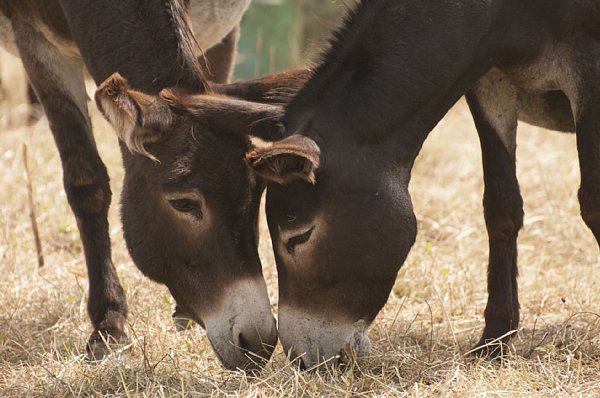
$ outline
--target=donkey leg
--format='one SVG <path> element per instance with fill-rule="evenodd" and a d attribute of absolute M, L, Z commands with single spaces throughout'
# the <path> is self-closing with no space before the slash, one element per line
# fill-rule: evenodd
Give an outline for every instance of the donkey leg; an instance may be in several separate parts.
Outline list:
<path fill-rule="evenodd" d="M 216 83 L 229 83 L 233 74 L 234 65 L 240 33 L 240 27 L 236 26 L 222 41 L 208 50 L 205 54 L 198 57 L 199 61 L 207 79 Z"/>
<path fill-rule="evenodd" d="M 475 351 L 475 355 L 486 355 L 495 356 L 501 354 L 505 343 L 509 338 L 508 333 L 517 328 L 519 321 L 519 309 L 517 285 L 517 237 L 523 221 L 523 205 L 516 176 L 515 160 L 517 116 L 516 93 L 513 87 L 503 79 L 498 72 L 492 72 L 479 82 L 467 95 L 467 100 L 472 113 L 481 142 L 485 189 L 483 198 L 484 212 L 489 241 L 488 292 L 488 302 L 484 313 L 485 319 L 485 329 Z"/>
<path fill-rule="evenodd" d="M 580 206 L 581 215 L 584 221 L 600 245 L 600 115 L 597 113 L 594 115 L 585 113 L 577 120 L 577 143 L 581 174 L 581 180 L 578 195 Z M 600 112 L 599 109 L 595 112 Z"/>
<path fill-rule="evenodd" d="M 578 193 L 581 215 L 584 221 L 600 245 L 600 70 L 588 74 L 587 79 L 583 77 L 585 83 L 583 91 L 576 102 L 576 136 L 581 175 L 580 187 Z M 596 53 L 596 55 L 600 55 L 600 47 Z"/>
<path fill-rule="evenodd" d="M 123 342 L 126 338 L 124 329 L 127 313 L 125 296 L 112 263 L 107 215 L 111 197 L 107 171 L 99 156 L 93 136 L 87 108 L 87 99 L 81 62 L 62 54 L 59 48 L 50 43 L 29 21 L 15 20 L 13 24 L 16 39 L 27 74 L 47 115 L 63 166 L 63 177 L 66 194 L 77 221 L 85 255 L 89 278 L 88 310 L 94 329 L 87 346 L 88 352 L 96 359 L 102 358 L 109 350 L 103 342 Z"/>

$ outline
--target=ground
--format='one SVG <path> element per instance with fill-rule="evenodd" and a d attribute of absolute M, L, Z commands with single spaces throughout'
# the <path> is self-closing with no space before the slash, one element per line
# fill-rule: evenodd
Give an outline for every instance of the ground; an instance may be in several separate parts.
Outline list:
<path fill-rule="evenodd" d="M 86 363 L 82 351 L 91 328 L 86 312 L 87 276 L 76 224 L 63 192 L 61 166 L 46 119 L 27 127 L 23 77 L 17 60 L 0 53 L 2 81 L 0 92 L 0 307 L 0 397 L 81 396 L 340 396 L 556 396 L 600 396 L 600 275 L 598 271 L 598 245 L 581 220 L 576 195 L 579 176 L 574 136 L 521 125 L 518 143 L 518 174 L 525 203 L 525 224 L 519 239 L 521 327 L 503 363 L 474 359 L 466 354 L 476 342 L 482 329 L 486 294 L 487 239 L 482 214 L 481 198 L 483 190 L 480 151 L 472 120 L 464 101 L 459 102 L 432 133 L 416 163 L 410 188 L 419 225 L 418 239 L 400 273 L 390 298 L 371 328 L 372 354 L 343 369 L 304 373 L 291 367 L 279 346 L 267 368 L 255 376 L 222 370 L 201 328 L 176 333 L 171 320 L 173 302 L 165 288 L 144 278 L 129 258 L 123 242 L 118 203 L 123 173 L 115 133 L 90 104 L 100 153 L 109 168 L 114 196 L 110 217 L 113 258 L 130 303 L 129 334 L 134 343 L 128 354 L 112 357 L 99 364 Z M 30 218 L 22 146 L 28 147 L 28 159 L 45 264 L 38 269 Z M 273 307 L 276 313 L 277 281 L 266 223 L 262 219 L 260 251 Z"/>

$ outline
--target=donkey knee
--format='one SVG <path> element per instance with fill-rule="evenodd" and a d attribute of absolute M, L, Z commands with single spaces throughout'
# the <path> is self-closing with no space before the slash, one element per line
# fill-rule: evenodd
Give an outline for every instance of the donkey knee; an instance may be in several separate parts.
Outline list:
<path fill-rule="evenodd" d="M 582 218 L 586 224 L 591 230 L 599 243 L 600 243 L 600 191 L 586 189 L 582 186 L 579 190 L 578 195 L 580 205 L 580 209 Z"/>
<path fill-rule="evenodd" d="M 487 191 L 484 197 L 484 208 L 485 218 L 490 240 L 510 240 L 515 238 L 518 234 L 523 224 L 523 202 L 519 192 L 517 190 L 511 194 L 507 195 L 505 191 L 503 195 L 490 195 Z"/>
<path fill-rule="evenodd" d="M 107 213 L 112 197 L 107 171 L 105 166 L 98 159 L 98 162 L 88 163 L 77 168 L 73 167 L 65 168 L 64 185 L 69 203 L 76 217 L 81 218 L 105 214 Z"/>

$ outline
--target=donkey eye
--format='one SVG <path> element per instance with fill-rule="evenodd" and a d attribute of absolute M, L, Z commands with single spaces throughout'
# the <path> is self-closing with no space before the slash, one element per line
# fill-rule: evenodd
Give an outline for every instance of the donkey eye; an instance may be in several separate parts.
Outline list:
<path fill-rule="evenodd" d="M 170 205 L 178 212 L 186 213 L 190 213 L 199 218 L 202 216 L 199 203 L 197 201 L 188 199 L 174 199 L 169 201 Z"/>
<path fill-rule="evenodd" d="M 292 237 L 288 239 L 286 246 L 287 250 L 289 254 L 293 254 L 294 250 L 295 250 L 296 246 L 306 242 L 309 240 L 315 227 L 314 226 L 305 232 L 298 235 Z"/>

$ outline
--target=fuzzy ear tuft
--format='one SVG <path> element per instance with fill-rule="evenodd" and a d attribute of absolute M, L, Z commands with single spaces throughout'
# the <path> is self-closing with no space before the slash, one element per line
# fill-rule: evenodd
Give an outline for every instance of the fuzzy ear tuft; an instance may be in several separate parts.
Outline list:
<path fill-rule="evenodd" d="M 257 148 L 253 150 L 246 155 L 246 162 L 256 173 L 264 178 L 282 185 L 298 179 L 306 181 L 312 184 L 316 183 L 315 171 L 320 167 L 320 149 L 314 140 L 305 136 L 297 135 L 292 136 L 276 142 L 269 146 Z"/>
<path fill-rule="evenodd" d="M 131 89 L 128 85 L 127 80 L 118 73 L 114 73 L 99 86 L 94 97 L 98 107 L 105 117 L 112 125 L 118 136 L 126 145 L 131 152 L 141 154 L 153 160 L 158 160 L 146 150 L 145 145 L 157 142 L 167 133 L 173 122 L 173 115 L 167 103 L 158 96 L 150 95 Z"/>

